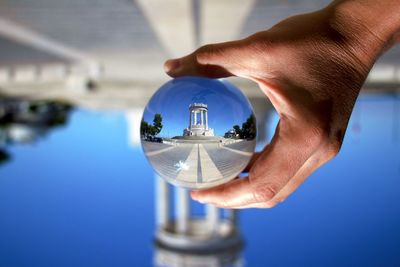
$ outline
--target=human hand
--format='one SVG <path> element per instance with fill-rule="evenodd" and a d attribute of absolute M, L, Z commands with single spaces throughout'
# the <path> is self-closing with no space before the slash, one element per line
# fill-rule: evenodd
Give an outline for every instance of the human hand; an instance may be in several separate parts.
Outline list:
<path fill-rule="evenodd" d="M 280 120 L 270 144 L 260 153 L 255 155 L 250 164 L 248 177 L 234 180 L 214 188 L 191 192 L 192 198 L 203 203 L 208 203 L 225 208 L 270 208 L 283 201 L 304 182 L 306 178 L 322 165 L 334 157 L 339 152 L 353 107 L 360 90 L 374 62 L 389 41 L 389 35 L 383 35 L 380 30 L 374 31 L 357 22 L 360 18 L 347 18 L 348 9 L 333 4 L 322 10 L 289 18 L 279 23 L 270 29 L 237 41 L 203 46 L 191 54 L 179 59 L 169 60 L 165 63 L 166 72 L 173 77 L 188 75 L 206 76 L 212 78 L 219 78 L 233 75 L 255 81 L 269 99 L 279 114 Z"/>

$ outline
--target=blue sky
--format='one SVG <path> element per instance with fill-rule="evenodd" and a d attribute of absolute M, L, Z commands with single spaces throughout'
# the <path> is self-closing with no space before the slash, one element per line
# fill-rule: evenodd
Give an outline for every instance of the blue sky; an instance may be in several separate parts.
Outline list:
<path fill-rule="evenodd" d="M 8 150 L 12 156 L 11 160 L 0 167 L 0 266 L 153 266 L 155 221 L 154 214 L 154 174 L 140 147 L 130 147 L 128 141 L 128 125 L 124 113 L 96 113 L 77 109 L 72 113 L 68 125 L 51 130 L 47 136 L 34 144 L 11 146 Z M 356 105 L 341 151 L 337 157 L 314 173 L 292 196 L 276 208 L 264 210 L 258 209 L 240 211 L 240 228 L 246 243 L 242 254 L 247 266 L 398 266 L 400 262 L 398 243 L 400 239 L 400 206 L 398 202 L 400 183 L 400 118 L 400 100 L 390 96 L 362 96 Z M 271 136 L 278 119 L 275 115 L 268 123 Z"/>
<path fill-rule="evenodd" d="M 189 105 L 194 102 L 199 103 L 204 103 L 208 105 L 208 109 L 209 127 L 214 129 L 215 135 L 222 135 L 234 125 L 237 124 L 241 126 L 251 114 L 252 109 L 246 97 L 232 85 L 215 80 L 200 78 L 186 77 L 171 81 L 160 88 L 152 98 L 146 107 L 144 115 L 144 120 L 151 123 L 156 113 L 161 113 L 163 118 L 163 128 L 159 136 L 168 137 L 172 137 L 178 135 L 182 135 L 184 128 L 188 127 L 189 121 Z"/>

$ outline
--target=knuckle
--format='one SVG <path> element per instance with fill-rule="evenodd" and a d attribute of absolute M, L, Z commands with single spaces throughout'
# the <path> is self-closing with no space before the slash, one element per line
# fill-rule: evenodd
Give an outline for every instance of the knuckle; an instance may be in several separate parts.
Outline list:
<path fill-rule="evenodd" d="M 254 54 L 258 56 L 261 56 L 259 55 L 266 57 L 266 59 L 268 59 L 270 54 L 273 47 L 273 45 L 271 41 L 269 40 L 264 40 L 260 41 L 254 41 L 247 44 L 248 49 Z"/>
<path fill-rule="evenodd" d="M 319 127 L 314 127 L 312 131 L 309 134 L 309 147 L 314 151 L 320 151 L 323 153 L 325 161 L 328 161 L 335 157 L 339 152 L 341 148 L 342 143 L 342 139 L 334 136 L 333 131 L 325 128 Z"/>
<path fill-rule="evenodd" d="M 230 208 L 230 205 L 228 203 L 226 199 L 223 199 L 221 200 L 217 203 L 220 208 Z"/>
<path fill-rule="evenodd" d="M 341 148 L 342 142 L 342 140 L 340 140 L 332 136 L 332 131 L 326 128 L 317 126 L 318 127 L 313 127 L 309 134 L 309 145 L 314 151 L 317 150 L 322 150 L 326 161 L 328 161 L 336 156 L 339 152 Z"/>
<path fill-rule="evenodd" d="M 328 143 L 325 148 L 326 159 L 329 160 L 335 157 L 339 152 L 341 148 L 341 143 L 336 141 L 332 141 Z"/>
<path fill-rule="evenodd" d="M 309 144 L 312 148 L 316 148 L 322 145 L 328 141 L 329 139 L 329 132 L 326 128 L 319 126 L 321 125 L 311 126 L 307 134 L 308 136 Z"/>
<path fill-rule="evenodd" d="M 219 53 L 219 49 L 216 49 L 216 46 L 212 44 L 208 44 L 201 47 L 195 52 L 196 61 L 201 64 L 208 61 L 209 60 L 217 54 Z"/>
<path fill-rule="evenodd" d="M 229 189 L 225 186 L 224 185 L 222 192 L 221 190 L 221 195 L 217 204 L 222 208 L 226 208 L 229 207 L 228 199 L 230 198 L 228 190 Z"/>
<path fill-rule="evenodd" d="M 253 193 L 253 197 L 256 202 L 260 203 L 264 203 L 268 202 L 272 199 L 273 199 L 276 194 L 277 194 L 279 190 L 279 186 L 275 184 L 268 184 L 260 186 L 259 186 L 254 189 Z"/>

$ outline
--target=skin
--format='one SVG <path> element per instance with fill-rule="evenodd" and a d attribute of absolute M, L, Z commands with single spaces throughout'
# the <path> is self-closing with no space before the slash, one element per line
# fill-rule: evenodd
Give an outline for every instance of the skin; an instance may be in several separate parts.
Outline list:
<path fill-rule="evenodd" d="M 165 61 L 165 71 L 172 77 L 191 75 L 203 76 L 214 78 L 237 76 L 256 82 L 278 112 L 280 119 L 271 143 L 265 147 L 262 152 L 255 155 L 248 166 L 249 175 L 210 189 L 191 192 L 192 198 L 202 203 L 208 203 L 225 208 L 270 208 L 283 201 L 299 187 L 314 171 L 337 155 L 340 149 L 353 107 L 362 86 L 372 66 L 381 54 L 399 41 L 400 17 L 400 0 L 376 1 L 354 0 L 352 1 L 336 1 L 321 10 L 288 18 L 269 29 L 240 40 L 203 46 L 191 54 L 181 58 Z"/>

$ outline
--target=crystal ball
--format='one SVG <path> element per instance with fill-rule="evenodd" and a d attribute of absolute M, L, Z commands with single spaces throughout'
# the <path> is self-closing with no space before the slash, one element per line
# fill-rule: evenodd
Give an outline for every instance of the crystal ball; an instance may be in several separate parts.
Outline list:
<path fill-rule="evenodd" d="M 145 108 L 141 123 L 141 142 L 144 153 L 157 174 L 174 185 L 191 189 L 202 189 L 219 185 L 235 178 L 243 171 L 253 155 L 256 143 L 256 122 L 252 106 L 244 94 L 236 87 L 227 81 L 197 77 L 180 77 L 165 83 L 151 98 Z"/>

